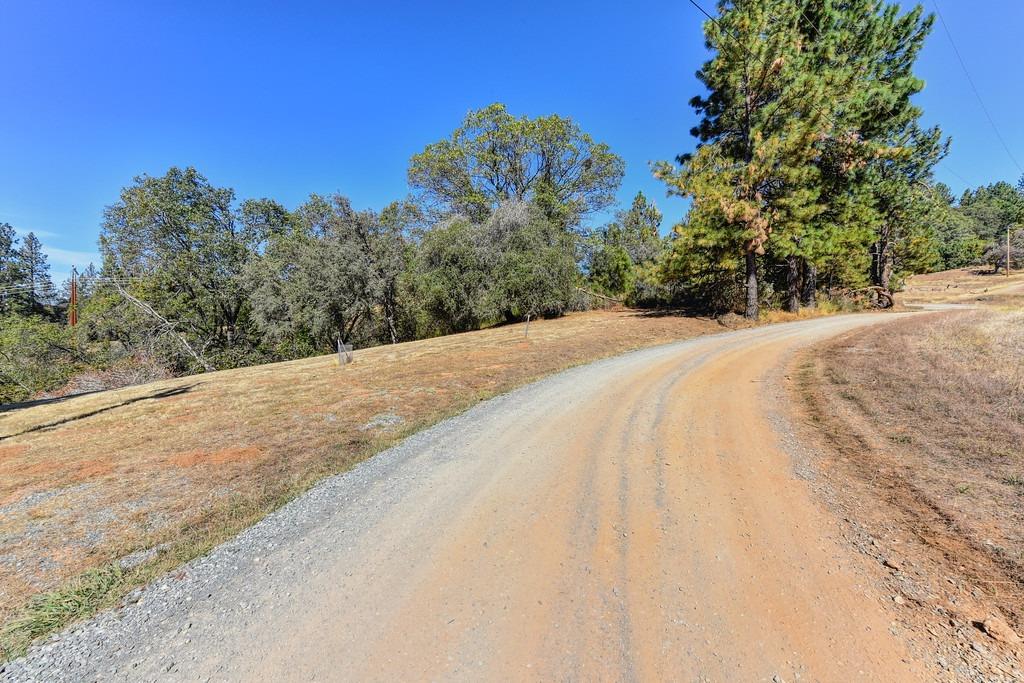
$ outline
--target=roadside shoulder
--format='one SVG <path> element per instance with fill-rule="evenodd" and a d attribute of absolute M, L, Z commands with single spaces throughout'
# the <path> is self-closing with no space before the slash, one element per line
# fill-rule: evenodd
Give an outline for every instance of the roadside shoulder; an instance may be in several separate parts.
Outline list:
<path fill-rule="evenodd" d="M 892 630 L 905 638 L 912 649 L 933 662 L 954 680 L 1011 681 L 1024 676 L 1013 629 L 1021 617 L 1020 584 L 994 552 L 966 531 L 956 511 L 939 498 L 943 481 L 933 466 L 948 455 L 934 449 L 918 434 L 934 424 L 927 420 L 911 421 L 918 385 L 937 369 L 914 367 L 901 348 L 907 333 L 919 338 L 924 330 L 952 314 L 897 320 L 880 335 L 877 330 L 856 330 L 798 354 L 788 366 L 788 382 L 780 383 L 781 400 L 794 407 L 793 418 L 783 431 L 792 435 L 787 444 L 799 476 L 809 480 L 820 501 L 837 520 L 845 541 L 865 559 L 861 570 L 893 617 Z"/>

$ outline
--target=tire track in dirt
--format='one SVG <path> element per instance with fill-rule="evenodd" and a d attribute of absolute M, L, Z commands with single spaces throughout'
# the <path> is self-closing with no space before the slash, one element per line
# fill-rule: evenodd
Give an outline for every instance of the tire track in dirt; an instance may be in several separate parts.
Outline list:
<path fill-rule="evenodd" d="M 51 678 L 212 679 L 245 680 L 773 680 L 929 680 L 930 674 L 890 632 L 881 600 L 848 569 L 851 557 L 804 483 L 796 478 L 765 414 L 763 381 L 794 349 L 845 331 L 897 317 L 860 315 L 826 318 L 730 333 L 633 353 L 570 371 L 497 399 L 430 430 L 311 492 L 213 554 L 186 567 L 185 578 L 167 588 L 176 599 L 154 619 L 145 614 L 147 600 L 99 617 L 104 636 L 91 642 L 85 667 L 46 669 Z M 206 580 L 207 565 L 227 553 L 236 570 L 226 580 Z M 95 636 L 87 627 L 63 636 L 65 642 Z M 299 509 L 312 526 L 288 525 Z"/>

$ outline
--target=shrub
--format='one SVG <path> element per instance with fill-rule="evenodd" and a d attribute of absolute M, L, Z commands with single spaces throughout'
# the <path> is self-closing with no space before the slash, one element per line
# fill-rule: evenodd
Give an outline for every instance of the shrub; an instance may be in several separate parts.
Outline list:
<path fill-rule="evenodd" d="M 0 402 L 12 402 L 25 400 L 39 393 L 59 387 L 84 366 L 80 355 L 75 349 L 69 329 L 61 324 L 47 321 L 40 317 L 11 314 L 0 319 Z"/>
<path fill-rule="evenodd" d="M 55 396 L 64 396 L 126 387 L 170 378 L 174 376 L 170 369 L 154 357 L 139 354 L 117 360 L 105 369 L 91 369 L 78 373 L 59 389 L 48 394 Z"/>

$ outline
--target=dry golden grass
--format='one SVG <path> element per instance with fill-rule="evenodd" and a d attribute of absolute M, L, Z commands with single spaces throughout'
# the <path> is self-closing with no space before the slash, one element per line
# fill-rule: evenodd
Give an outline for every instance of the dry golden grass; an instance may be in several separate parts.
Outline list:
<path fill-rule="evenodd" d="M 905 291 L 897 295 L 897 300 L 902 303 L 980 303 L 984 304 L 999 303 L 1011 304 L 1018 303 L 1024 294 L 1024 272 L 1012 273 L 1009 278 L 1002 274 L 994 274 L 986 268 L 966 268 L 910 277 L 908 281 Z"/>
<path fill-rule="evenodd" d="M 837 457 L 826 466 L 859 523 L 890 535 L 905 533 L 924 548 L 912 562 L 928 570 L 936 595 L 953 590 L 945 581 L 969 587 L 959 592 L 960 604 L 982 601 L 1007 615 L 1018 628 L 1024 625 L 1024 292 L 1002 291 L 998 299 L 986 299 L 983 307 L 915 318 L 880 328 L 847 334 L 804 355 L 800 384 L 811 421 L 833 446 Z M 915 294 L 938 282 L 954 282 L 976 291 L 961 298 L 978 298 L 978 277 L 949 273 L 915 280 Z M 909 553 L 915 544 L 903 544 L 903 552 Z M 865 508 L 863 501 L 870 498 L 876 503 Z"/>
<path fill-rule="evenodd" d="M 760 322 L 773 324 L 799 321 L 843 313 L 862 312 L 869 309 L 865 309 L 854 302 L 850 301 L 844 303 L 837 300 L 830 300 L 826 299 L 818 302 L 817 306 L 813 308 L 802 307 L 797 312 L 789 312 L 779 309 L 762 309 L 760 316 Z"/>
<path fill-rule="evenodd" d="M 342 471 L 407 434 L 489 397 L 566 367 L 629 350 L 726 329 L 716 321 L 626 311 L 602 311 L 531 322 L 527 339 L 522 324 L 356 352 L 354 363 L 341 368 L 332 356 L 208 374 L 0 410 L 0 623 L 8 622 L 32 595 L 63 586 L 87 570 L 102 567 L 132 551 L 164 544 L 162 553 L 148 565 L 154 572 L 191 558 L 248 525 L 325 476 Z M 132 581 L 118 581 L 119 589 L 127 590 Z M 148 575 L 135 571 L 136 583 Z"/>

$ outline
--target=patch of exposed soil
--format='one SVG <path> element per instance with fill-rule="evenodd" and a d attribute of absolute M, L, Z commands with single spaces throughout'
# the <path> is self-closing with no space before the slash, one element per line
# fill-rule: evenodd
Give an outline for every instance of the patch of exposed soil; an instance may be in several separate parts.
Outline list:
<path fill-rule="evenodd" d="M 180 467 L 193 467 L 199 465 L 219 465 L 257 460 L 263 453 L 260 448 L 253 446 L 247 447 L 231 447 L 213 451 L 198 449 L 174 455 L 170 459 L 171 463 Z"/>

